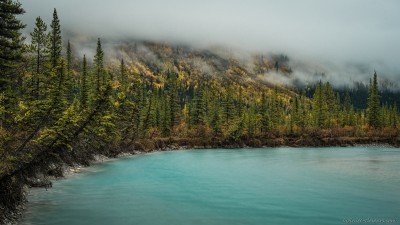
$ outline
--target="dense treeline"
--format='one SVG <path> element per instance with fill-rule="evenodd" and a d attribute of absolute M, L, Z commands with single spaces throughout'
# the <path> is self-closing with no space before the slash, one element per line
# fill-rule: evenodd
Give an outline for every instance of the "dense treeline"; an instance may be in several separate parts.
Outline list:
<path fill-rule="evenodd" d="M 361 82 L 354 82 L 351 87 L 334 87 L 334 91 L 340 94 L 341 102 L 344 102 L 346 95 L 349 94 L 351 102 L 352 102 L 355 110 L 359 111 L 365 110 L 368 106 L 369 90 L 369 85 Z M 381 105 L 396 105 L 399 109 L 400 103 L 400 94 L 398 90 L 392 90 L 392 88 L 388 87 L 388 84 L 380 85 L 379 95 L 381 96 Z M 317 84 L 305 87 L 301 85 L 297 89 L 305 89 L 307 93 L 305 93 L 307 97 L 312 98 L 315 91 Z"/>
<path fill-rule="evenodd" d="M 28 162 L 42 153 L 43 149 L 61 149 L 77 155 L 111 146 L 129 146 L 137 140 L 161 137 L 202 138 L 219 138 L 230 141 L 257 138 L 323 132 L 336 135 L 362 136 L 375 129 L 386 129 L 390 133 L 397 132 L 399 114 L 395 105 L 381 105 L 380 100 L 376 72 L 370 84 L 367 110 L 356 110 L 349 94 L 342 98 L 333 89 L 330 83 L 319 82 L 311 98 L 306 97 L 306 92 L 296 93 L 282 87 L 244 82 L 248 72 L 232 59 L 223 73 L 216 76 L 207 75 L 184 63 L 164 57 L 164 64 L 161 69 L 140 62 L 127 65 L 122 58 L 118 68 L 114 66 L 106 66 L 101 40 L 98 39 L 94 59 L 87 59 L 85 55 L 81 56 L 73 55 L 73 44 L 62 39 L 60 23 L 56 9 L 49 28 L 39 16 L 36 20 L 35 27 L 30 35 L 32 42 L 24 45 L 20 32 L 24 26 L 15 16 L 24 12 L 19 4 L 8 1 L 2 1 L 2 16 L 6 22 L 2 24 L 1 49 L 1 111 L 0 122 L 2 173 L 14 170 L 13 164 L 8 162 L 24 160 Z M 260 70 L 278 69 L 275 64 L 259 63 L 255 66 Z M 156 46 L 166 52 L 174 50 L 167 46 Z M 62 43 L 67 43 L 63 49 Z"/>
<path fill-rule="evenodd" d="M 29 44 L 25 43 L 20 31 L 26 26 L 15 17 L 25 12 L 20 4 L 9 0 L 1 0 L 0 47 L 0 181 L 9 179 L 2 187 L 13 182 L 12 176 L 34 164 L 58 162 L 85 162 L 90 155 L 116 148 L 125 148 L 136 145 L 138 140 L 164 138 L 183 138 L 200 140 L 204 143 L 208 140 L 217 140 L 227 143 L 279 137 L 300 137 L 306 135 L 316 135 L 362 137 L 380 134 L 391 137 L 397 134 L 400 118 L 396 105 L 381 104 L 376 72 L 368 87 L 368 106 L 366 110 L 355 108 L 348 92 L 344 98 L 334 91 L 330 83 L 319 81 L 311 98 L 304 92 L 297 93 L 285 87 L 272 85 L 263 81 L 258 82 L 252 74 L 262 73 L 269 70 L 289 70 L 263 59 L 254 65 L 254 71 L 250 71 L 234 59 L 226 60 L 220 59 L 221 63 L 214 63 L 219 72 L 213 74 L 201 70 L 195 65 L 171 56 L 175 52 L 182 51 L 165 45 L 153 45 L 163 65 L 141 60 L 127 63 L 122 58 L 118 66 L 105 64 L 106 53 L 99 38 L 94 58 L 89 60 L 85 55 L 74 55 L 73 43 L 62 39 L 60 21 L 55 9 L 50 27 L 38 16 Z M 9 189 L 1 189 L 0 202 L 15 201 Z M 207 58 L 218 58 L 210 53 Z M 191 57 L 188 52 L 184 57 Z"/>

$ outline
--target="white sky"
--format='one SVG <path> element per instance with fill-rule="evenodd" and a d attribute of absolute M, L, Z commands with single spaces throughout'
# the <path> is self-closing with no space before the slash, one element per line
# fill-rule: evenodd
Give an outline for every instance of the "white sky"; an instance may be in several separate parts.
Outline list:
<path fill-rule="evenodd" d="M 326 61 L 335 64 L 365 64 L 384 71 L 388 77 L 395 78 L 400 75 L 400 0 L 336 0 L 332 1 L 314 0 L 202 0 L 86 0 L 19 0 L 27 12 L 22 18 L 28 25 L 27 31 L 32 31 L 35 17 L 40 16 L 49 24 L 51 19 L 53 8 L 57 8 L 62 28 L 84 36 L 108 38 L 134 38 L 164 41 L 180 42 L 196 46 L 221 45 L 255 51 L 282 52 L 292 57 L 305 58 L 312 60 Z"/>

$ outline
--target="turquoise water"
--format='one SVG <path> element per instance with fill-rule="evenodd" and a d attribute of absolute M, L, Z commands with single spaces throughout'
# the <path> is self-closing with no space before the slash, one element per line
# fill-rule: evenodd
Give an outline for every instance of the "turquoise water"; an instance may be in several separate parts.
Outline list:
<path fill-rule="evenodd" d="M 41 189 L 32 191 L 29 197 L 28 209 L 21 224 L 70 225 L 90 224 L 99 225 L 122 224 L 137 225 L 211 225 L 224 224 L 228 225 L 275 224 L 319 225 L 328 224 L 400 224 L 400 150 L 393 148 L 317 148 L 307 149 L 277 148 L 275 149 L 207 150 L 164 152 L 129 157 L 94 166 L 83 173 L 54 183 L 53 188 L 46 191 Z"/>

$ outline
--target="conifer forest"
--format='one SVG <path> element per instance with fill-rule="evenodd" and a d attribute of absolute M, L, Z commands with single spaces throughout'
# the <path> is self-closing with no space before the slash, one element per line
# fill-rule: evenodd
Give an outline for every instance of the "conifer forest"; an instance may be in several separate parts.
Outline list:
<path fill-rule="evenodd" d="M 362 83 L 346 88 L 335 87 L 330 81 L 321 79 L 315 83 L 297 86 L 278 83 L 268 78 L 268 71 L 287 78 L 292 72 L 287 56 L 271 56 L 267 54 L 253 54 L 247 64 L 232 55 L 221 55 L 211 51 L 171 44 L 136 40 L 120 42 L 115 48 L 107 47 L 107 38 L 97 38 L 92 41 L 94 55 L 77 50 L 81 47 L 63 35 L 62 19 L 54 8 L 51 21 L 45 22 L 39 15 L 36 19 L 34 28 L 27 38 L 22 34 L 25 24 L 17 18 L 24 13 L 23 5 L 13 0 L 0 0 L 0 201 L 3 208 L 21 200 L 17 190 L 22 191 L 21 183 L 27 183 L 27 178 L 41 170 L 54 176 L 60 173 L 59 162 L 88 164 L 95 154 L 115 156 L 122 152 L 143 151 L 189 146 L 195 148 L 285 146 L 347 146 L 357 144 L 382 143 L 399 144 L 400 115 L 398 106 L 400 94 L 381 85 L 380 71 L 371 71 L 369 83 Z"/>

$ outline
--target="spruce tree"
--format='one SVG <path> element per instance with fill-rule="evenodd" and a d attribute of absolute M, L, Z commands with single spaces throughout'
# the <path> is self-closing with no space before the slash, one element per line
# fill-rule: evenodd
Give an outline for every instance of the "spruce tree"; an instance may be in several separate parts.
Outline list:
<path fill-rule="evenodd" d="M 303 129 L 307 127 L 310 123 L 309 118 L 310 105 L 307 101 L 306 97 L 305 96 L 305 92 L 302 92 L 301 96 L 300 97 L 300 107 L 301 121 L 300 125 Z"/>
<path fill-rule="evenodd" d="M 79 78 L 73 74 L 72 69 L 73 60 L 72 49 L 69 39 L 67 43 L 66 60 L 66 64 L 67 78 L 69 81 L 67 84 L 67 95 L 69 102 L 72 103 L 73 99 L 74 99 L 76 94 L 75 91 L 77 88 L 79 84 Z"/>
<path fill-rule="evenodd" d="M 270 117 L 268 109 L 268 101 L 265 93 L 262 93 L 261 106 L 261 133 L 265 135 L 268 131 L 270 127 Z"/>
<path fill-rule="evenodd" d="M 69 40 L 68 39 L 67 46 L 67 52 L 66 50 L 67 56 L 66 56 L 67 58 L 67 72 L 70 73 L 72 69 L 72 50 L 71 45 Z"/>
<path fill-rule="evenodd" d="M 59 64 L 56 68 L 56 75 L 53 80 L 52 83 L 53 87 L 53 96 L 51 96 L 51 97 L 53 101 L 53 105 L 55 114 L 61 113 L 64 108 L 66 105 L 67 96 L 66 96 L 68 89 L 67 90 L 69 80 L 67 76 L 66 75 L 66 63 L 64 59 L 62 57 Z M 57 116 L 59 115 L 54 115 Z"/>
<path fill-rule="evenodd" d="M 220 109 L 218 101 L 214 101 L 213 104 L 213 106 L 211 112 L 211 116 L 210 125 L 212 129 L 214 135 L 218 135 L 221 133 L 220 124 L 221 121 L 220 116 Z"/>
<path fill-rule="evenodd" d="M 128 86 L 127 81 L 128 83 L 127 78 L 128 80 L 127 75 L 127 69 L 125 65 L 125 63 L 123 59 L 121 59 L 120 68 L 120 78 L 121 88 L 123 91 L 127 91 L 127 84 Z"/>
<path fill-rule="evenodd" d="M 94 57 L 94 66 L 96 78 L 96 92 L 97 96 L 100 92 L 102 85 L 104 85 L 105 81 L 104 70 L 104 61 L 103 63 L 104 57 L 104 52 L 102 49 L 101 41 L 99 37 L 97 43 L 96 53 Z"/>
<path fill-rule="evenodd" d="M 235 106 L 233 96 L 233 91 L 231 86 L 227 87 L 226 93 L 222 101 L 223 113 L 224 122 L 228 124 L 228 123 L 232 122 L 234 118 L 237 113 L 235 113 Z"/>
<path fill-rule="evenodd" d="M 62 39 L 61 34 L 60 21 L 58 17 L 56 9 L 54 9 L 52 22 L 51 23 L 50 28 L 51 26 L 50 37 L 50 45 L 51 43 L 50 51 L 50 61 L 53 69 L 57 66 L 58 62 L 61 57 L 62 45 Z"/>
<path fill-rule="evenodd" d="M 324 93 L 324 88 L 321 80 L 317 85 L 313 98 L 313 113 L 314 123 L 317 127 L 321 128 L 324 127 L 327 119 L 327 110 L 328 110 L 326 102 L 326 97 Z"/>
<path fill-rule="evenodd" d="M 397 116 L 398 112 L 397 111 L 397 107 L 395 103 L 391 108 L 390 113 L 390 126 L 393 128 L 397 128 Z"/>
<path fill-rule="evenodd" d="M 15 2 L 11 0 L 1 0 L 0 3 L 0 72 L 0 97 L 2 105 L 0 111 L 0 126 L 2 126 L 10 119 L 9 115 L 13 112 L 16 105 L 17 90 L 17 82 L 21 76 L 15 71 L 22 59 L 23 38 L 21 35 L 21 31 L 25 26 L 17 17 L 25 12 L 19 2 Z"/>
<path fill-rule="evenodd" d="M 86 108 L 88 104 L 89 95 L 88 86 L 88 77 L 86 55 L 84 55 L 83 60 L 82 69 L 81 82 L 80 80 L 81 85 L 80 90 L 80 101 L 82 108 Z"/>
<path fill-rule="evenodd" d="M 271 125 L 271 129 L 275 129 L 280 125 L 281 119 L 281 115 L 279 109 L 278 90 L 278 89 L 279 88 L 275 87 L 271 97 L 270 99 L 269 108 L 270 117 Z"/>
<path fill-rule="evenodd" d="M 47 31 L 47 26 L 39 16 L 36 19 L 34 31 L 30 33 L 32 40 L 32 44 L 31 44 L 33 52 L 35 56 L 35 70 L 33 78 L 34 78 L 33 82 L 35 87 L 33 93 L 36 99 L 39 99 L 40 95 L 40 88 L 41 78 L 45 69 L 45 64 L 48 56 L 49 48 L 48 50 L 49 44 L 49 36 L 46 31 Z"/>
<path fill-rule="evenodd" d="M 169 105 L 170 111 L 170 120 L 171 118 L 170 124 L 172 127 L 176 125 L 180 122 L 180 102 L 178 86 L 178 75 L 174 72 L 170 72 L 169 69 L 167 73 L 166 90 L 168 97 L 169 95 L 170 107 Z"/>
<path fill-rule="evenodd" d="M 326 124 L 328 128 L 332 128 L 333 124 L 333 118 L 335 118 L 336 101 L 335 94 L 331 85 L 328 81 L 324 86 L 324 90 L 323 90 L 325 97 L 326 106 L 324 104 L 323 107 L 326 107 L 326 120 Z"/>
<path fill-rule="evenodd" d="M 380 98 L 379 94 L 377 76 L 376 72 L 375 71 L 373 78 L 373 80 L 369 88 L 368 106 L 367 111 L 368 122 L 369 126 L 373 127 L 374 128 L 378 128 L 380 125 Z"/>
<path fill-rule="evenodd" d="M 203 91 L 201 87 L 195 91 L 194 99 L 193 97 L 192 102 L 190 109 L 190 125 L 199 125 L 203 124 L 204 120 L 204 116 L 203 99 Z"/>
<path fill-rule="evenodd" d="M 161 119 L 162 125 L 161 123 L 162 134 L 165 136 L 169 136 L 171 133 L 171 126 L 172 128 L 171 119 L 171 110 L 170 105 L 171 107 L 170 101 L 171 101 L 169 96 L 167 95 L 162 98 L 162 103 L 161 101 L 162 106 Z"/>
<path fill-rule="evenodd" d="M 4 90 L 7 85 L 10 85 L 11 80 L 13 80 L 10 73 L 14 72 L 13 69 L 22 58 L 23 38 L 20 31 L 26 26 L 21 21 L 17 19 L 17 16 L 22 14 L 25 12 L 22 8 L 20 2 L 15 2 L 11 0 L 0 0 L 0 17 L 1 21 L 0 26 L 0 79 L 0 90 Z"/>
<path fill-rule="evenodd" d="M 343 125 L 345 126 L 349 126 L 353 125 L 353 120 L 351 118 L 352 107 L 351 100 L 349 92 L 346 92 L 344 103 L 343 114 Z"/>
<path fill-rule="evenodd" d="M 301 116 L 300 105 L 300 101 L 298 97 L 299 96 L 295 96 L 293 101 L 292 103 L 291 120 L 295 126 L 300 127 L 301 125 Z"/>

